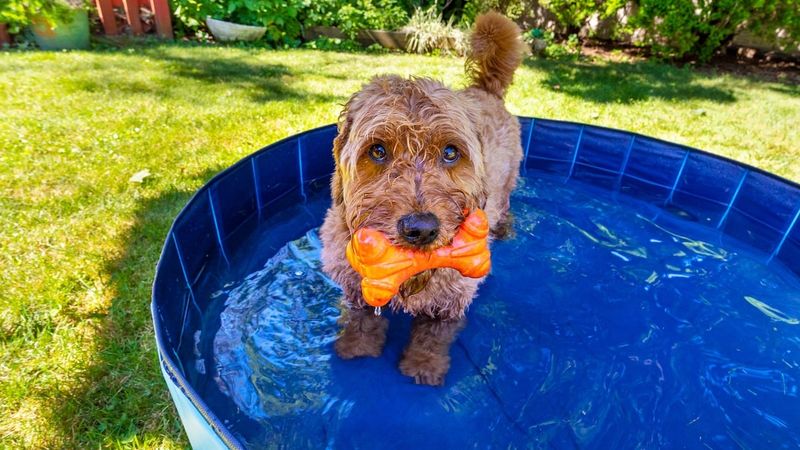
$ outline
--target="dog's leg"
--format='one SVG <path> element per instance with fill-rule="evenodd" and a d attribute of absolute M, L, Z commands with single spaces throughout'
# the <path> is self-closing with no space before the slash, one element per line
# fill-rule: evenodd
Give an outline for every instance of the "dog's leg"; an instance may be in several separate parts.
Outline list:
<path fill-rule="evenodd" d="M 515 172 L 509 175 L 499 196 L 500 199 L 497 214 L 498 220 L 491 229 L 492 236 L 496 239 L 504 239 L 514 237 L 514 232 L 513 223 L 514 219 L 510 209 L 510 196 L 516 185 L 517 175 Z M 521 155 L 521 148 L 519 152 Z"/>
<path fill-rule="evenodd" d="M 411 339 L 405 350 L 399 367 L 403 374 L 413 378 L 417 384 L 442 385 L 450 365 L 449 350 L 459 331 L 464 327 L 466 319 L 462 317 L 457 319 L 438 319 L 423 315 L 418 315 L 414 320 L 411 333 Z"/>
<path fill-rule="evenodd" d="M 386 334 L 388 327 L 388 321 L 385 317 L 374 315 L 374 308 L 347 309 L 340 322 L 342 330 L 334 346 L 337 353 L 342 359 L 348 359 L 365 356 L 378 357 L 382 352 L 386 339 Z"/>
<path fill-rule="evenodd" d="M 513 216 L 511 212 L 507 210 L 503 214 L 497 224 L 491 230 L 492 237 L 499 240 L 503 240 L 507 238 L 513 237 L 514 233 L 513 224 Z"/>

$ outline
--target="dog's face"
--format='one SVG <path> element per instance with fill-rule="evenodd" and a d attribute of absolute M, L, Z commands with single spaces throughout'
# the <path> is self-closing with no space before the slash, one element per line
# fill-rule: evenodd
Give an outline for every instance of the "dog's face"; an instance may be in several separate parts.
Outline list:
<path fill-rule="evenodd" d="M 351 232 L 359 228 L 368 227 L 382 231 L 395 245 L 420 248 L 436 248 L 450 242 L 464 218 L 465 212 L 484 206 L 486 199 L 484 166 L 479 137 L 472 125 L 478 121 L 455 93 L 435 81 L 424 79 L 406 79 L 390 76 L 377 78 L 350 99 L 341 115 L 338 135 L 334 143 L 336 166 L 333 183 L 334 202 Z"/>

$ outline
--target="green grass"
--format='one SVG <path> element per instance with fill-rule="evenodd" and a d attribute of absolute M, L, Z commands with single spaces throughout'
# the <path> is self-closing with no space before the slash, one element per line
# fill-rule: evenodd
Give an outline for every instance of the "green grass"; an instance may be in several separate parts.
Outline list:
<path fill-rule="evenodd" d="M 187 443 L 159 373 L 148 306 L 155 263 L 170 222 L 193 192 L 216 173 L 256 149 L 288 135 L 334 121 L 346 97 L 374 74 L 392 72 L 436 77 L 455 85 L 463 85 L 462 60 L 393 54 L 368 55 L 310 51 L 267 51 L 210 47 L 155 46 L 115 51 L 58 53 L 0 52 L 0 385 L 0 447 L 59 447 L 82 448 L 105 446 L 184 447 Z M 800 181 L 797 147 L 800 137 L 800 87 L 727 76 L 714 76 L 652 63 L 530 61 L 521 69 L 507 99 L 513 113 L 579 121 L 632 130 L 709 150 Z M 145 168 L 153 174 L 141 184 L 129 183 L 130 176 Z"/>

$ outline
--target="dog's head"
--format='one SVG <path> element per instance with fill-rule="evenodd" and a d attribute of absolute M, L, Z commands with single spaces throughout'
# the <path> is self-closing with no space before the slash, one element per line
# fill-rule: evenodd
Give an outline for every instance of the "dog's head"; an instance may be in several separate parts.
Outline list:
<path fill-rule="evenodd" d="M 348 101 L 339 121 L 339 133 L 334 142 L 335 172 L 332 186 L 334 203 L 351 232 L 362 227 L 369 227 L 381 231 L 396 245 L 421 248 L 435 248 L 449 243 L 463 220 L 465 211 L 483 207 L 486 201 L 485 172 L 478 132 L 473 125 L 478 121 L 466 103 L 454 92 L 434 80 L 385 76 L 374 79 Z"/>

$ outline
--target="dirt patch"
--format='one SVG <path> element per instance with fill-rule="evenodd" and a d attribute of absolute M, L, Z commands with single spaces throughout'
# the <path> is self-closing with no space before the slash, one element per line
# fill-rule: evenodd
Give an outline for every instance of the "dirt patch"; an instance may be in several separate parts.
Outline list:
<path fill-rule="evenodd" d="M 700 64 L 692 61 L 677 63 L 675 65 L 688 65 L 702 72 L 713 74 L 729 74 L 754 78 L 761 80 L 792 85 L 800 85 L 800 58 L 774 53 L 767 53 L 744 47 L 730 47 L 723 52 L 718 53 L 708 63 Z M 624 61 L 636 62 L 647 59 L 650 55 L 647 49 L 641 47 L 613 45 L 600 42 L 586 42 L 581 49 L 581 57 L 619 62 Z"/>
<path fill-rule="evenodd" d="M 794 85 L 800 85 L 800 59 L 774 53 L 763 53 L 755 50 L 742 47 L 730 47 L 726 51 L 716 55 L 710 62 L 704 65 L 698 66 L 698 70 L 711 70 L 720 73 L 728 73 L 743 76 L 754 77 L 762 80 Z"/>
<path fill-rule="evenodd" d="M 620 45 L 610 44 L 599 41 L 587 41 L 582 45 L 580 53 L 582 57 L 594 58 L 618 62 L 635 62 L 645 60 L 650 56 L 648 50 L 645 48 L 628 45 Z"/>

